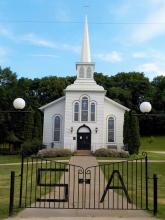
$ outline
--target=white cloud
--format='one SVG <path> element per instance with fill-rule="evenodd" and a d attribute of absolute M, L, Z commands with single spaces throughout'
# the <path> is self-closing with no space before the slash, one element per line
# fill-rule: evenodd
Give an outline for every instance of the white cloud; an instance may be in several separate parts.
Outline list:
<path fill-rule="evenodd" d="M 28 56 L 37 57 L 41 57 L 54 58 L 58 58 L 59 56 L 52 54 L 32 54 Z"/>
<path fill-rule="evenodd" d="M 79 53 L 80 51 L 80 47 L 75 45 L 64 43 L 59 43 L 48 40 L 40 37 L 33 33 L 29 33 L 29 34 L 24 35 L 22 39 L 25 41 L 26 41 L 33 45 L 49 48 L 53 49 L 66 50 L 71 51 L 75 53 Z"/>
<path fill-rule="evenodd" d="M 143 52 L 139 51 L 141 52 L 135 52 L 131 55 L 135 58 L 145 58 L 149 56 L 145 53 L 147 52 Z"/>
<path fill-rule="evenodd" d="M 33 33 L 29 33 L 29 34 L 24 35 L 22 39 L 34 45 L 45 47 L 50 48 L 57 48 L 57 47 L 54 42 L 52 42 L 48 40 L 44 39 L 40 37 L 39 37 Z"/>
<path fill-rule="evenodd" d="M 81 46 L 80 48 L 80 46 L 76 46 L 68 44 L 62 44 L 61 46 L 63 49 L 71 51 L 76 53 L 80 53 Z"/>
<path fill-rule="evenodd" d="M 151 10 L 151 11 L 143 22 L 148 24 L 142 24 L 137 26 L 132 35 L 133 40 L 136 42 L 145 42 L 154 38 L 155 37 L 165 34 L 165 24 L 164 26 L 165 18 L 165 1 L 163 0 L 164 1 L 159 0 L 159 1 L 152 0 L 152 6 L 155 6 L 154 10 Z"/>
<path fill-rule="evenodd" d="M 156 63 L 146 63 L 139 65 L 138 70 L 142 72 L 153 74 L 156 76 L 157 75 L 165 75 L 165 66 L 163 67 L 160 65 Z"/>
<path fill-rule="evenodd" d="M 122 57 L 121 53 L 120 53 L 116 51 L 111 51 L 113 52 L 105 53 L 99 53 L 95 55 L 96 57 L 97 58 L 104 61 L 108 62 L 113 63 L 121 62 L 122 61 Z"/>
<path fill-rule="evenodd" d="M 2 36 L 14 41 L 16 40 L 16 38 L 12 32 L 13 31 L 11 31 L 5 27 L 1 25 L 0 26 L 0 36 Z"/>
<path fill-rule="evenodd" d="M 147 51 L 143 52 L 145 51 L 139 51 L 135 52 L 132 54 L 133 58 L 145 58 L 152 59 L 153 61 L 157 60 L 158 61 L 165 61 L 165 53 L 159 52 L 161 51 L 154 50 L 151 50 Z"/>

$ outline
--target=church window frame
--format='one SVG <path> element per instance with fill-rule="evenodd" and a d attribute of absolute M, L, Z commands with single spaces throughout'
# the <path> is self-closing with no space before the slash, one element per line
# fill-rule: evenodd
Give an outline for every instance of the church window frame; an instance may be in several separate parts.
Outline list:
<path fill-rule="evenodd" d="M 97 102 L 93 101 L 91 102 L 90 103 L 90 121 L 92 122 L 96 122 L 96 103 Z M 92 107 L 92 106 L 94 106 L 94 112 Z M 93 118 L 94 115 L 94 120 Z"/>
<path fill-rule="evenodd" d="M 92 69 L 89 65 L 86 70 L 86 78 L 90 79 L 91 77 L 92 79 Z"/>
<path fill-rule="evenodd" d="M 75 101 L 73 105 L 73 120 L 74 122 L 79 122 L 79 119 L 80 119 L 80 104 L 79 101 Z M 78 109 L 76 109 L 76 105 L 78 107 Z M 75 119 L 77 119 L 76 121 Z M 76 118 L 76 117 L 78 117 Z"/>
<path fill-rule="evenodd" d="M 79 71 L 79 78 L 85 78 L 85 70 L 83 66 L 80 66 Z"/>
<path fill-rule="evenodd" d="M 61 141 L 61 137 L 62 125 L 62 119 L 60 115 L 55 115 L 53 121 L 53 127 L 54 125 L 53 130 L 53 141 L 59 143 Z M 59 125 L 58 125 L 56 120 L 59 119 Z"/>
<path fill-rule="evenodd" d="M 81 99 L 81 121 L 84 122 L 88 122 L 89 120 L 89 98 L 87 96 L 83 96 Z M 85 101 L 87 105 L 86 107 L 85 105 Z"/>
<path fill-rule="evenodd" d="M 113 115 L 109 115 L 107 119 L 107 143 L 112 144 L 116 142 L 116 117 Z"/>

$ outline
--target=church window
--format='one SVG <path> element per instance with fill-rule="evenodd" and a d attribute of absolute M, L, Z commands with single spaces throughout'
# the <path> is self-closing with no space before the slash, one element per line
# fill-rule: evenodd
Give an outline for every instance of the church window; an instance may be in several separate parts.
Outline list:
<path fill-rule="evenodd" d="M 87 70 L 87 78 L 91 78 L 91 71 L 92 73 L 91 68 L 92 67 L 88 67 Z"/>
<path fill-rule="evenodd" d="M 80 78 L 84 78 L 84 67 L 82 65 L 79 70 L 79 76 Z"/>
<path fill-rule="evenodd" d="M 91 121 L 95 121 L 96 119 L 95 120 L 96 114 L 96 106 L 94 102 L 92 102 L 91 105 Z"/>
<path fill-rule="evenodd" d="M 61 120 L 60 116 L 56 116 L 54 120 L 54 141 L 55 141 L 59 142 L 60 140 L 61 126 Z"/>
<path fill-rule="evenodd" d="M 87 97 L 83 97 L 82 99 L 81 106 L 81 121 L 88 121 L 88 98 Z"/>
<path fill-rule="evenodd" d="M 79 103 L 77 101 L 74 105 L 74 121 L 79 121 Z"/>
<path fill-rule="evenodd" d="M 115 136 L 114 131 L 115 127 L 115 123 L 114 116 L 113 118 L 112 116 L 108 118 L 108 142 L 111 143 L 112 141 L 112 144 L 115 140 Z"/>

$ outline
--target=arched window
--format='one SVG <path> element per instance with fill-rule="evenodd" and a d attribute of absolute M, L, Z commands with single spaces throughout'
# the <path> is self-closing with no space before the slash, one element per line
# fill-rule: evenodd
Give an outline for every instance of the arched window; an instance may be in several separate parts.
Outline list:
<path fill-rule="evenodd" d="M 113 118 L 112 116 L 108 118 L 108 142 L 111 143 L 112 141 L 112 144 L 115 140 L 115 133 L 114 135 L 115 129 L 114 131 L 115 127 L 115 123 L 114 116 Z"/>
<path fill-rule="evenodd" d="M 79 121 L 79 103 L 77 101 L 74 105 L 74 121 Z"/>
<path fill-rule="evenodd" d="M 60 116 L 56 116 L 54 120 L 54 141 L 59 142 L 60 140 L 61 126 L 61 120 Z"/>
<path fill-rule="evenodd" d="M 94 102 L 92 102 L 91 105 L 91 121 L 95 121 L 96 120 L 95 116 L 96 118 L 96 106 Z"/>
<path fill-rule="evenodd" d="M 84 78 L 84 67 L 81 66 L 79 70 L 79 76 L 80 78 Z"/>
<path fill-rule="evenodd" d="M 82 99 L 81 106 L 81 121 L 88 121 L 88 98 L 87 97 L 83 97 Z"/>
<path fill-rule="evenodd" d="M 87 70 L 87 78 L 91 78 L 91 74 L 92 72 L 91 67 L 88 67 Z"/>

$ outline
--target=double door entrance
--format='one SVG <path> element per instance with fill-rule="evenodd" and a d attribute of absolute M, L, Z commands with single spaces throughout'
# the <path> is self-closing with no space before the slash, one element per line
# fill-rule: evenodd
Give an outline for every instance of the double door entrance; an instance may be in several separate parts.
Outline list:
<path fill-rule="evenodd" d="M 91 132 L 90 128 L 84 125 L 80 127 L 77 132 L 77 150 L 90 150 L 91 148 Z"/>

